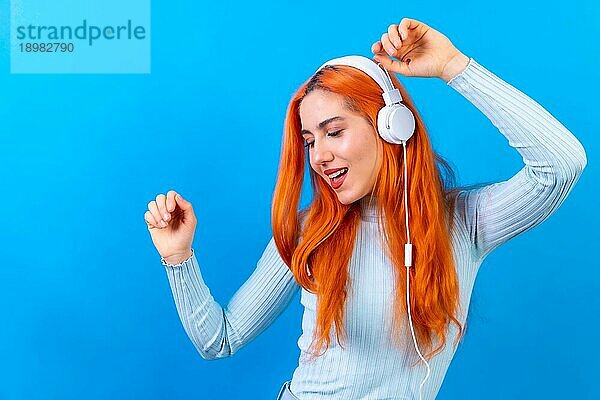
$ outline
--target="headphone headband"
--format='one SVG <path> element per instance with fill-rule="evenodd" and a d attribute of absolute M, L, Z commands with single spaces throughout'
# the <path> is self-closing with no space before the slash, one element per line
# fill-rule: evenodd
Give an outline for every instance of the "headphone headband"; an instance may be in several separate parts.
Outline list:
<path fill-rule="evenodd" d="M 394 87 L 387 70 L 380 68 L 378 63 L 366 57 L 355 55 L 350 55 L 329 60 L 318 68 L 317 72 L 326 66 L 342 65 L 354 67 L 362 71 L 368 75 L 380 86 L 383 91 L 383 95 L 386 105 L 394 104 L 402 101 L 402 97 L 398 89 Z"/>

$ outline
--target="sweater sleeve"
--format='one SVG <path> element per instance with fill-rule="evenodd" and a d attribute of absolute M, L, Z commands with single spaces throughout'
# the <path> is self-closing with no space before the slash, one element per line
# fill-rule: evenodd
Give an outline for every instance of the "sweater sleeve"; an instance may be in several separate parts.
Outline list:
<path fill-rule="evenodd" d="M 231 356 L 266 329 L 282 312 L 287 306 L 299 287 L 292 273 L 279 255 L 272 237 L 258 262 L 255 270 L 249 278 L 235 293 L 224 309 L 215 301 L 203 279 L 194 252 L 188 260 L 176 265 L 167 264 L 163 261 L 180 319 L 187 334 L 200 354 L 205 359 L 217 359 Z"/>
<path fill-rule="evenodd" d="M 447 83 L 477 107 L 508 140 L 508 144 L 519 152 L 524 162 L 524 167 L 508 180 L 488 185 L 481 188 L 461 191 L 456 195 L 456 211 L 467 229 L 474 256 L 481 260 L 497 247 L 517 235 L 538 225 L 550 216 L 562 203 L 573 188 L 587 163 L 586 154 L 581 144 L 571 132 L 535 101 L 498 77 L 471 58 L 466 68 Z"/>

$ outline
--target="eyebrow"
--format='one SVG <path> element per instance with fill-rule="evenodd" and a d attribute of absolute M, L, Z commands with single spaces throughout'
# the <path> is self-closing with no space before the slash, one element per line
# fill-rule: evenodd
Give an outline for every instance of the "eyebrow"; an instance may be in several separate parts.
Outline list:
<path fill-rule="evenodd" d="M 328 124 L 335 121 L 342 121 L 345 119 L 342 117 L 338 116 L 334 116 L 323 121 L 318 124 L 318 129 L 321 130 Z M 302 135 L 307 134 L 312 134 L 309 130 L 303 129 L 301 132 Z"/>

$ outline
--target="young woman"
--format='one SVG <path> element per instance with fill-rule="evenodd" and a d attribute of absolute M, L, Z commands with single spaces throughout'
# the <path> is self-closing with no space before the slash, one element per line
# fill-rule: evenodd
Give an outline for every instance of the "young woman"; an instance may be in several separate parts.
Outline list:
<path fill-rule="evenodd" d="M 416 20 L 406 18 L 394 25 L 372 47 L 375 67 L 407 76 L 440 78 L 483 112 L 521 155 L 525 166 L 509 180 L 479 187 L 455 188 L 450 167 L 433 151 L 425 127 L 405 89 L 394 75 L 388 78 L 401 95 L 403 104 L 415 118 L 410 138 L 398 144 L 382 139 L 377 113 L 385 106 L 382 85 L 360 68 L 332 63 L 319 69 L 294 95 L 287 110 L 278 176 L 272 206 L 272 236 L 254 272 L 224 308 L 215 302 L 201 275 L 192 247 L 196 221 L 191 203 L 173 190 L 149 203 L 145 218 L 153 241 L 165 267 L 181 321 L 190 338 L 204 359 L 229 357 L 266 329 L 282 312 L 299 289 L 304 309 L 299 362 L 291 380 L 283 383 L 278 399 L 434 399 L 464 331 L 472 287 L 481 263 L 490 252 L 513 237 L 540 224 L 560 206 L 578 180 L 587 162 L 582 144 L 540 105 L 455 48 L 444 35 Z M 303 173 L 308 156 L 314 198 L 307 208 L 298 212 Z M 446 170 L 451 179 L 442 175 L 440 167 Z"/>

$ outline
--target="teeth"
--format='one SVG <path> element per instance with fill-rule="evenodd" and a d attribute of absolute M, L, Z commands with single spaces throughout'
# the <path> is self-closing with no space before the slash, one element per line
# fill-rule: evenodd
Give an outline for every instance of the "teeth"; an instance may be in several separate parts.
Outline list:
<path fill-rule="evenodd" d="M 345 168 L 341 170 L 339 170 L 336 172 L 330 175 L 327 175 L 331 178 L 329 179 L 333 179 L 345 172 L 347 169 Z"/>

